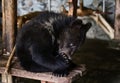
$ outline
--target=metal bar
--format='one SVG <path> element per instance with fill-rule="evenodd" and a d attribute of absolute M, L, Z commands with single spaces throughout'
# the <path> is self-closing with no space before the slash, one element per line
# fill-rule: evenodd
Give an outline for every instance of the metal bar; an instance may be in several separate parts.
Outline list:
<path fill-rule="evenodd" d="M 103 0 L 103 14 L 105 11 L 105 0 Z"/>
<path fill-rule="evenodd" d="M 48 0 L 48 10 L 51 11 L 51 0 Z"/>

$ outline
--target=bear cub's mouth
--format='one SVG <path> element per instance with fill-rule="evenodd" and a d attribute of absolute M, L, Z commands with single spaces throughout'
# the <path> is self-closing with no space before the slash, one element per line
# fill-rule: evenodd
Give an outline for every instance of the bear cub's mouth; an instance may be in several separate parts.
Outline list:
<path fill-rule="evenodd" d="M 63 52 L 58 53 L 61 55 L 59 56 L 62 56 L 65 60 L 68 64 L 71 59 L 71 57 Z"/>

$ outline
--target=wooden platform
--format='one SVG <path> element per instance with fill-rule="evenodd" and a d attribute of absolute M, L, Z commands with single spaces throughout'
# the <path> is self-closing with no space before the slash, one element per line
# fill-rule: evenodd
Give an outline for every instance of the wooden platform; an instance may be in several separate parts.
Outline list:
<path fill-rule="evenodd" d="M 43 73 L 37 73 L 29 72 L 23 69 L 19 64 L 19 62 L 17 58 L 15 56 L 14 58 L 11 65 L 10 75 L 18 77 L 26 78 L 31 79 L 45 81 L 45 83 L 47 82 L 58 83 L 70 83 L 74 80 L 81 77 L 83 73 L 81 72 L 85 70 L 82 66 L 81 68 L 81 66 L 76 69 L 75 69 L 72 71 L 70 73 L 67 77 L 61 77 L 53 76 L 51 72 Z M 0 74 L 2 74 L 3 76 L 5 69 L 5 65 L 7 61 L 8 57 L 9 56 L 0 56 Z"/>

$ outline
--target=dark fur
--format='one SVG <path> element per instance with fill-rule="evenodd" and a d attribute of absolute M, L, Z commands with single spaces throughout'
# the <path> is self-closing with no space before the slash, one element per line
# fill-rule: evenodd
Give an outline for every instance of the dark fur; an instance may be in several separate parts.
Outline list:
<path fill-rule="evenodd" d="M 84 42 L 87 30 L 89 29 L 91 25 L 90 23 L 86 24 L 83 24 L 81 20 L 76 19 L 72 17 L 69 17 L 64 15 L 51 12 L 45 12 L 43 13 L 42 13 L 23 26 L 19 33 L 17 37 L 16 46 L 16 53 L 21 63 L 21 64 L 26 70 L 34 72 L 52 72 L 55 74 L 60 74 L 65 75 L 69 73 L 70 67 L 74 66 L 71 60 L 70 61 L 70 56 L 73 55 L 73 54 L 80 45 Z"/>

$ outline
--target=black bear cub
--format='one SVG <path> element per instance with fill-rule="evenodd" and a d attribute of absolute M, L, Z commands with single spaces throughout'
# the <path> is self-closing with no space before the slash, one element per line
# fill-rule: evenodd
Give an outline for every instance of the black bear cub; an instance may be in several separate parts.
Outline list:
<path fill-rule="evenodd" d="M 69 17 L 65 15 L 52 12 L 44 12 L 34 18 L 23 26 L 21 30 L 19 30 L 19 31 L 16 42 L 16 54 L 21 63 L 22 67 L 28 71 L 35 72 L 53 72 L 53 74 L 63 76 L 68 75 L 70 70 L 75 67 L 75 64 L 72 62 L 71 55 L 83 44 L 86 37 L 86 33 L 89 29 L 91 27 L 91 23 L 89 23 L 83 24 L 81 20 L 73 17 Z"/>

